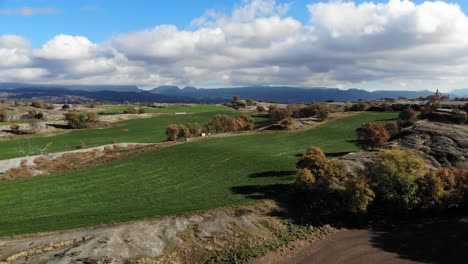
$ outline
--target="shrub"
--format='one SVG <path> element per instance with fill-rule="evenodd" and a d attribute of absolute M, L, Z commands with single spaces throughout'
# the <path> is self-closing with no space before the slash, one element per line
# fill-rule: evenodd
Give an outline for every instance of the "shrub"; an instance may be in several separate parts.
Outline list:
<path fill-rule="evenodd" d="M 398 124 L 402 127 L 407 127 L 413 125 L 416 121 L 417 119 L 417 115 L 415 111 L 410 107 L 407 108 L 400 112 L 398 120 Z"/>
<path fill-rule="evenodd" d="M 256 111 L 257 110 L 259 112 L 265 112 L 267 110 L 264 106 L 260 105 L 257 105 Z"/>
<path fill-rule="evenodd" d="M 251 99 L 247 99 L 246 101 L 246 105 L 249 106 L 255 106 L 256 104 L 256 102 Z"/>
<path fill-rule="evenodd" d="M 74 110 L 70 110 L 72 111 L 68 111 L 65 115 L 65 121 L 67 121 L 69 127 L 75 129 L 82 128 L 86 127 L 87 123 L 87 115 Z"/>
<path fill-rule="evenodd" d="M 297 179 L 295 183 L 295 188 L 299 190 L 307 190 L 313 187 L 316 183 L 316 178 L 308 168 L 304 168 L 302 169 L 301 169 Z"/>
<path fill-rule="evenodd" d="M 202 133 L 202 129 L 201 126 L 197 123 L 190 123 L 185 125 L 188 127 L 191 137 L 195 137 L 200 135 Z"/>
<path fill-rule="evenodd" d="M 400 134 L 400 129 L 399 125 L 395 122 L 390 122 L 392 123 L 388 123 L 384 124 L 385 129 L 387 130 L 390 136 L 390 138 L 393 138 Z"/>
<path fill-rule="evenodd" d="M 146 113 L 146 109 L 145 108 L 141 108 L 141 106 L 138 110 L 138 114 L 142 114 Z"/>
<path fill-rule="evenodd" d="M 254 122 L 251 116 L 247 114 L 246 115 L 242 115 L 235 118 L 236 121 L 238 125 L 236 126 L 238 127 L 237 130 L 252 130 L 254 127 Z"/>
<path fill-rule="evenodd" d="M 138 112 L 138 110 L 133 106 L 129 106 L 122 112 L 125 114 L 137 114 Z"/>
<path fill-rule="evenodd" d="M 347 108 L 346 110 L 349 111 L 365 111 L 369 109 L 370 107 L 371 106 L 367 103 L 363 102 L 359 102 L 359 103 L 354 104 Z"/>
<path fill-rule="evenodd" d="M 7 110 L 2 108 L 1 110 L 0 108 L 0 122 L 7 122 L 8 120 L 8 114 Z"/>
<path fill-rule="evenodd" d="M 179 124 L 179 129 L 178 138 L 190 138 L 191 136 L 189 126 L 185 124 Z"/>
<path fill-rule="evenodd" d="M 316 116 L 322 120 L 326 119 L 328 117 L 329 113 L 329 109 L 327 105 L 322 103 L 314 103 L 310 106 L 314 112 L 314 116 Z"/>
<path fill-rule="evenodd" d="M 179 131 L 179 126 L 175 124 L 170 124 L 166 129 L 166 133 L 168 140 L 173 141 L 177 140 L 178 139 Z"/>
<path fill-rule="evenodd" d="M 97 122 L 99 121 L 99 117 L 97 113 L 95 112 L 89 112 L 87 113 L 87 117 L 86 121 L 89 122 Z"/>
<path fill-rule="evenodd" d="M 10 127 L 11 132 L 15 134 L 19 134 L 20 132 L 20 128 L 22 127 L 18 124 L 12 124 Z"/>
<path fill-rule="evenodd" d="M 368 207 L 372 203 L 375 198 L 375 193 L 371 188 L 368 179 L 363 177 L 359 177 L 355 179 L 350 179 L 345 182 L 345 197 L 347 210 L 354 213 L 366 212 Z"/>
<path fill-rule="evenodd" d="M 419 204 L 418 187 L 417 180 L 426 174 L 426 170 L 424 162 L 420 157 L 416 156 L 413 152 L 400 150 L 385 150 L 380 152 L 374 163 L 368 169 L 368 176 L 372 183 L 372 189 L 375 191 L 377 199 L 384 204 L 394 209 L 401 210 L 406 210 L 411 209 Z"/>
<path fill-rule="evenodd" d="M 270 117 L 271 120 L 276 121 L 282 120 L 287 118 L 291 118 L 292 116 L 290 109 L 284 108 L 270 107 L 269 111 Z"/>
<path fill-rule="evenodd" d="M 44 109 L 47 107 L 47 103 L 44 103 L 46 102 L 39 100 L 35 100 L 37 101 L 33 101 L 31 104 L 32 108 L 33 107 Z"/>
<path fill-rule="evenodd" d="M 431 171 L 424 176 L 416 180 L 418 187 L 418 191 L 420 206 L 424 208 L 429 208 L 438 205 L 441 201 L 444 195 L 444 184 L 442 180 L 435 171 Z"/>
<path fill-rule="evenodd" d="M 63 104 L 61 108 L 64 110 L 70 109 L 71 108 L 70 105 L 66 104 L 64 104 L 64 106 Z"/>
<path fill-rule="evenodd" d="M 390 134 L 387 130 L 384 125 L 379 124 L 375 123 L 365 123 L 361 127 L 357 129 L 357 135 L 360 145 L 364 148 L 368 149 L 382 146 L 385 143 L 390 139 Z"/>

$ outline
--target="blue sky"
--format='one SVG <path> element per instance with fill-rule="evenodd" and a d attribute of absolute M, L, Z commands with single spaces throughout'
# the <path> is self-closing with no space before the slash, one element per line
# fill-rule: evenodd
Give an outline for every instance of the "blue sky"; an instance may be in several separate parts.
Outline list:
<path fill-rule="evenodd" d="M 0 15 L 0 34 L 14 34 L 23 36 L 29 39 L 34 47 L 38 47 L 54 36 L 59 34 L 82 35 L 94 42 L 102 42 L 117 34 L 141 30 L 164 24 L 173 24 L 182 29 L 190 28 L 192 19 L 203 15 L 206 10 L 213 9 L 229 13 L 240 2 L 235 0 L 198 0 L 194 1 L 180 0 L 163 1 L 159 0 L 136 0 L 132 1 L 124 0 L 79 1 L 75 0 L 0 0 L 0 10 L 11 10 L 25 7 L 40 8 L 52 8 L 57 9 L 50 13 L 24 16 L 18 15 Z M 281 0 L 277 3 L 292 3 L 288 15 L 293 17 L 304 23 L 308 22 L 310 16 L 305 7 L 309 3 L 320 2 L 312 0 Z M 423 1 L 412 1 L 420 4 Z M 355 1 L 358 3 L 367 1 Z M 382 0 L 377 2 L 387 2 Z"/>
<path fill-rule="evenodd" d="M 405 90 L 438 89 L 442 91 L 468 87 L 468 1 L 376 0 L 372 2 L 359 0 L 340 1 L 294 0 L 173 0 L 169 1 L 129 0 L 0 0 L 0 82 L 68 83 L 79 84 L 132 84 L 144 87 L 168 85 L 207 87 L 258 85 L 287 85 L 311 87 L 363 88 L 370 90 L 395 89 Z M 285 13 L 285 4 L 290 8 Z"/>

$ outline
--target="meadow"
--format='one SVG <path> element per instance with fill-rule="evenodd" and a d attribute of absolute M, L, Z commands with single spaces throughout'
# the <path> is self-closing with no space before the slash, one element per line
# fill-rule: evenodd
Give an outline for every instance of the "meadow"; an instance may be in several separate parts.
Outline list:
<path fill-rule="evenodd" d="M 62 174 L 0 183 L 0 236 L 68 229 L 170 215 L 225 206 L 253 201 L 264 198 L 263 193 L 276 185 L 291 184 L 296 176 L 295 164 L 299 156 L 311 145 L 320 146 L 330 157 L 360 150 L 355 144 L 355 129 L 365 122 L 391 120 L 397 116 L 392 113 L 379 113 L 365 112 L 359 114 L 323 124 L 314 129 L 297 132 L 279 132 L 210 139 L 182 144 L 145 153 L 123 160 L 88 169 L 70 172 Z M 139 139 L 133 130 L 125 140 L 130 141 L 154 140 L 157 136 L 157 131 Z M 106 135 L 111 138 L 116 136 L 110 133 Z"/>

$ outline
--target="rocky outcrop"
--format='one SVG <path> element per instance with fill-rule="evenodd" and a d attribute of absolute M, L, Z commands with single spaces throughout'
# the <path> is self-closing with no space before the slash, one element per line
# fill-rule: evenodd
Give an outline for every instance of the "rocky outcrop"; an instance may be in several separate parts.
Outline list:
<path fill-rule="evenodd" d="M 435 167 L 445 166 L 447 167 L 468 166 L 468 126 L 452 125 L 432 122 L 420 121 L 413 126 L 402 131 L 401 137 L 400 138 L 395 146 L 400 148 L 419 151 Z"/>

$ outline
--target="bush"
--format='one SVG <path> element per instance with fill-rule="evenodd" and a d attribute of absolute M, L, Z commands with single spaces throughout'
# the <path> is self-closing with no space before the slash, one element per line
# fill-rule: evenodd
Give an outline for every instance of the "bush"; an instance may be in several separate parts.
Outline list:
<path fill-rule="evenodd" d="M 413 208 L 419 204 L 418 185 L 417 180 L 426 174 L 426 170 L 424 162 L 420 157 L 416 156 L 413 152 L 400 150 L 385 150 L 380 152 L 374 163 L 368 168 L 368 176 L 372 183 L 372 188 L 376 194 L 376 199 L 383 204 L 397 210 L 408 210 Z"/>
<path fill-rule="evenodd" d="M 396 122 L 391 122 L 393 123 L 388 123 L 384 124 L 385 129 L 387 130 L 390 136 L 390 138 L 394 138 L 399 135 L 400 131 L 400 127 L 399 126 Z"/>
<path fill-rule="evenodd" d="M 400 112 L 398 120 L 398 123 L 400 127 L 407 127 L 412 125 L 416 122 L 417 118 L 417 115 L 415 111 L 410 107 L 407 108 Z"/>
<path fill-rule="evenodd" d="M 367 103 L 363 102 L 359 102 L 359 103 L 354 104 L 349 107 L 346 108 L 346 111 L 365 111 L 369 109 L 370 107 L 371 106 Z"/>
<path fill-rule="evenodd" d="M 313 146 L 308 149 L 307 153 L 302 156 L 299 160 L 296 165 L 297 168 L 302 170 L 307 169 L 310 171 L 315 178 L 318 185 L 327 186 L 333 185 L 338 183 L 344 179 L 345 173 L 343 164 L 338 161 L 335 161 L 327 159 L 324 152 L 318 147 Z"/>
<path fill-rule="evenodd" d="M 256 109 L 258 112 L 265 112 L 267 110 L 264 106 L 260 105 L 258 105 Z"/>
<path fill-rule="evenodd" d="M 314 116 L 316 116 L 322 120 L 326 119 L 328 117 L 329 113 L 329 109 L 327 105 L 322 103 L 314 103 L 309 107 L 311 107 L 314 113 Z"/>
<path fill-rule="evenodd" d="M 64 106 L 63 104 L 61 108 L 64 110 L 70 109 L 71 108 L 70 105 L 66 104 L 64 104 Z"/>
<path fill-rule="evenodd" d="M 97 113 L 95 112 L 89 112 L 87 113 L 87 117 L 86 121 L 89 122 L 94 123 L 92 122 L 97 122 L 99 121 L 99 117 Z"/>
<path fill-rule="evenodd" d="M 166 134 L 169 141 L 174 141 L 181 138 L 188 138 L 200 136 L 202 130 L 199 124 L 197 123 L 188 123 L 186 124 L 173 124 L 169 125 L 166 129 Z"/>
<path fill-rule="evenodd" d="M 284 108 L 270 107 L 269 111 L 270 117 L 271 120 L 276 121 L 282 120 L 284 119 L 291 118 L 292 116 L 292 114 L 290 110 L 286 108 Z"/>
<path fill-rule="evenodd" d="M 246 101 L 246 105 L 249 106 L 255 106 L 256 104 L 256 102 L 251 99 L 247 99 Z"/>
<path fill-rule="evenodd" d="M 360 144 L 363 148 L 368 149 L 379 147 L 381 146 L 389 140 L 391 135 L 387 130 L 384 125 L 379 124 L 375 123 L 365 123 L 361 127 L 357 129 L 357 136 Z"/>
<path fill-rule="evenodd" d="M 69 127 L 73 129 L 83 128 L 86 127 L 87 123 L 87 115 L 74 110 L 70 110 L 72 111 L 68 111 L 65 115 L 65 121 L 67 121 Z"/>
<path fill-rule="evenodd" d="M 353 213 L 357 213 L 366 212 L 370 204 L 374 201 L 375 197 L 375 193 L 371 188 L 368 179 L 363 177 L 359 177 L 355 179 L 350 179 L 345 182 L 345 194 L 346 204 L 347 210 Z"/>
<path fill-rule="evenodd" d="M 2 108 L 1 110 L 0 108 L 0 122 L 7 122 L 8 120 L 8 114 L 7 110 Z"/>
<path fill-rule="evenodd" d="M 207 132 L 214 133 L 233 132 L 241 130 L 250 130 L 254 128 L 254 124 L 253 120 L 250 115 L 245 115 L 239 116 L 235 118 L 227 115 L 217 114 L 205 125 Z"/>
<path fill-rule="evenodd" d="M 123 112 L 125 114 L 137 114 L 138 112 L 138 111 L 135 107 L 131 106 L 127 107 Z"/>
<path fill-rule="evenodd" d="M 145 108 L 141 108 L 141 106 L 138 110 L 138 114 L 142 114 L 146 113 L 146 109 Z"/>
<path fill-rule="evenodd" d="M 301 169 L 297 179 L 295 183 L 295 188 L 299 190 L 308 190 L 312 188 L 316 183 L 316 178 L 308 168 L 304 168 L 302 169 Z"/>
<path fill-rule="evenodd" d="M 170 124 L 166 129 L 166 133 L 168 140 L 173 141 L 177 140 L 178 139 L 179 131 L 179 126 L 175 124 Z"/>
<path fill-rule="evenodd" d="M 435 171 L 431 171 L 424 176 L 416 180 L 416 184 L 418 185 L 418 191 L 420 206 L 424 208 L 428 208 L 433 207 L 439 205 L 444 195 L 444 184 L 442 180 Z"/>
<path fill-rule="evenodd" d="M 12 124 L 10 127 L 11 132 L 15 134 L 19 134 L 20 132 L 20 128 L 21 128 L 19 124 Z"/>

